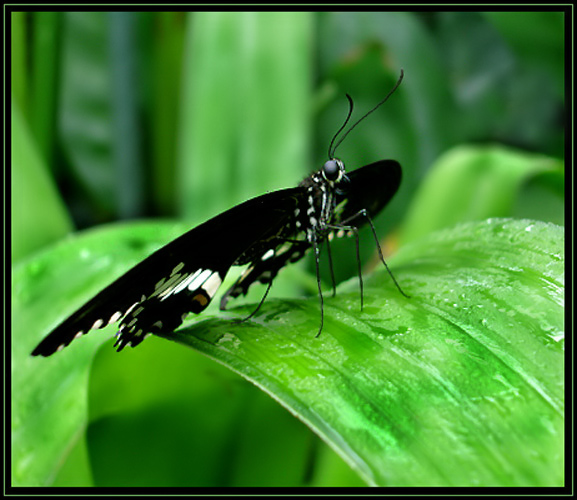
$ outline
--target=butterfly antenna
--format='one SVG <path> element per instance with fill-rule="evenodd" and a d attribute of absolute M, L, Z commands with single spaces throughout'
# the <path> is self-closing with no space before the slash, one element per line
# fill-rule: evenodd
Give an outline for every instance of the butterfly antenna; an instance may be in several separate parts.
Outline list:
<path fill-rule="evenodd" d="M 362 121 L 366 118 L 388 100 L 390 96 L 394 93 L 401 83 L 403 79 L 404 75 L 403 69 L 401 69 L 399 78 L 395 85 L 392 89 L 383 100 L 382 100 L 375 106 L 358 120 L 349 128 L 333 147 L 333 143 L 338 135 L 344 128 L 349 119 L 352 112 L 352 100 L 347 93 L 347 97 L 351 103 L 350 111 L 346 121 L 343 125 L 339 130 L 331 142 L 331 146 L 329 148 L 329 156 L 332 158 L 335 152 L 338 147 L 350 132 Z"/>
<path fill-rule="evenodd" d="M 329 146 L 328 153 L 329 160 L 333 159 L 335 150 L 338 145 L 333 148 L 333 144 L 338 136 L 346 126 L 352 114 L 354 105 L 351 97 L 349 94 L 345 94 L 349 102 L 349 111 L 347 116 L 342 126 L 338 130 L 333 137 Z"/>

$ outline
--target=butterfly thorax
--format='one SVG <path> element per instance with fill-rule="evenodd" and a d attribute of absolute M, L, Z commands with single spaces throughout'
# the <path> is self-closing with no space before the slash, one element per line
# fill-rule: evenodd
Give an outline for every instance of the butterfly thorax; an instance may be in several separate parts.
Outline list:
<path fill-rule="evenodd" d="M 305 195 L 295 213 L 295 224 L 297 229 L 305 232 L 306 240 L 310 243 L 323 239 L 330 230 L 328 226 L 332 223 L 336 205 L 335 191 L 342 182 L 348 180 L 344 173 L 344 166 L 340 160 L 330 160 L 323 168 L 304 179 L 299 185 L 305 191 Z M 334 169 L 327 172 L 327 165 Z"/>

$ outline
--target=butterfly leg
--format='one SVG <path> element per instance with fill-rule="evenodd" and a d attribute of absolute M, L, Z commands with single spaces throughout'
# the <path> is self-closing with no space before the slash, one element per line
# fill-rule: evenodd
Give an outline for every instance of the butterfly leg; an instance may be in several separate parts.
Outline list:
<path fill-rule="evenodd" d="M 332 256 L 330 246 L 330 239 L 328 238 L 326 239 L 327 249 L 328 259 L 331 277 L 333 293 L 333 297 L 337 296 L 336 295 L 336 285 L 333 266 Z"/>
<path fill-rule="evenodd" d="M 264 302 L 271 288 L 272 284 L 272 279 L 268 282 L 266 290 L 261 300 L 256 308 L 246 317 L 242 319 L 236 321 L 236 322 L 241 323 L 246 321 L 253 317 L 259 310 Z"/>
<path fill-rule="evenodd" d="M 352 230 L 355 237 L 356 248 L 357 266 L 358 275 L 359 279 L 360 297 L 360 307 L 361 311 L 363 310 L 364 300 L 364 287 L 363 283 L 361 263 L 360 254 L 360 248 L 358 230 L 355 226 Z"/>
<path fill-rule="evenodd" d="M 320 268 L 319 264 L 320 258 L 320 247 L 316 239 L 313 241 L 313 245 L 315 253 L 315 262 L 317 278 L 317 281 L 320 303 L 321 318 L 319 330 L 315 338 L 319 337 L 321 333 L 323 328 L 324 318 L 324 301 L 322 293 L 321 281 L 320 276 Z"/>
<path fill-rule="evenodd" d="M 346 225 L 358 217 L 365 217 L 368 222 L 372 232 L 376 245 L 378 251 L 379 257 L 400 293 L 407 298 L 411 298 L 401 288 L 394 276 L 390 270 L 384 258 L 377 234 L 373 223 L 371 219 L 366 210 L 367 209 L 363 209 L 342 222 L 344 223 L 336 227 L 347 230 L 359 231 L 355 226 Z M 358 244 L 358 236 L 357 238 L 357 246 Z M 357 248 L 357 256 L 358 254 L 358 246 Z"/>

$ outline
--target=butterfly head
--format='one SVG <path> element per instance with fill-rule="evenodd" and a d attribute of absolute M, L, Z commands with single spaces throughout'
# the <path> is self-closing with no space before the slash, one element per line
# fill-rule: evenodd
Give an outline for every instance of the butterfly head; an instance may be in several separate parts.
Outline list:
<path fill-rule="evenodd" d="M 334 158 L 325 162 L 321 171 L 323 176 L 325 180 L 332 184 L 338 183 L 342 181 L 348 181 L 345 171 L 344 163 L 338 159 Z"/>

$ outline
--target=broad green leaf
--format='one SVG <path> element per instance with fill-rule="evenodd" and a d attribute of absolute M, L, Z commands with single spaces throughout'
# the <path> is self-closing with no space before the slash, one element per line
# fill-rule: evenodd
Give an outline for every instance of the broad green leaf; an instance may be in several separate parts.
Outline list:
<path fill-rule="evenodd" d="M 293 185 L 305 174 L 312 170 L 307 163 L 307 143 L 309 139 L 309 92 L 312 51 L 312 13 L 300 12 L 199 12 L 190 14 L 185 49 L 184 78 L 178 161 L 179 175 L 178 192 L 184 215 L 203 218 L 219 212 L 226 205 L 237 203 L 271 188 L 281 188 Z"/>
<path fill-rule="evenodd" d="M 411 299 L 404 298 L 392 285 L 385 272 L 375 273 L 366 283 L 364 312 L 358 312 L 358 294 L 353 283 L 344 285 L 336 299 L 325 300 L 325 322 L 322 336 L 314 338 L 319 319 L 317 299 L 276 301 L 265 304 L 256 316 L 240 326 L 220 318 L 207 318 L 167 336 L 208 354 L 262 388 L 325 439 L 369 484 L 388 486 L 555 486 L 563 485 L 563 229 L 533 221 L 494 220 L 464 225 L 432 235 L 429 239 L 414 244 L 399 255 L 394 273 Z"/>
<path fill-rule="evenodd" d="M 562 30 L 555 30 L 559 15 L 492 13 L 219 13 L 190 13 L 191 29 L 176 14 L 169 28 L 171 41 L 159 30 L 161 13 L 140 13 L 129 62 L 110 41 L 107 14 L 67 13 L 62 28 L 62 48 L 53 47 L 61 64 L 56 114 L 64 137 L 48 148 L 63 152 L 76 175 L 64 178 L 69 206 L 91 199 L 91 219 L 102 217 L 102 208 L 113 206 L 118 183 L 113 158 L 114 143 L 135 131 L 113 132 L 111 47 L 115 55 L 137 70 L 135 84 L 123 79 L 141 107 L 144 168 L 151 157 L 161 173 L 150 178 L 150 192 L 170 209 L 179 194 L 167 187 L 173 177 L 171 150 L 179 154 L 183 173 L 176 184 L 186 192 L 192 182 L 198 209 L 214 214 L 245 196 L 253 175 L 259 177 L 251 193 L 290 185 L 320 162 L 307 160 L 304 150 L 321 159 L 345 112 L 344 92 L 354 95 L 356 117 L 379 101 L 403 66 L 406 80 L 390 102 L 351 134 L 337 152 L 351 169 L 379 158 L 396 158 L 403 166 L 403 186 L 377 224 L 379 236 L 397 224 L 415 189 L 433 161 L 451 145 L 489 139 L 560 157 L 563 150 L 562 97 Z M 272 426 L 279 419 L 273 400 L 225 368 L 211 370 L 212 361 L 180 345 L 154 336 L 137 348 L 117 354 L 109 345 L 99 351 L 88 375 L 95 350 L 115 329 L 96 331 L 49 359 L 29 358 L 29 351 L 51 328 L 130 265 L 181 231 L 155 225 L 143 233 L 133 227 L 97 231 L 91 243 L 81 235 L 15 268 L 13 275 L 13 484 L 80 484 L 92 475 L 96 484 L 186 484 L 207 478 L 217 485 L 294 484 L 305 460 L 311 465 L 309 485 L 356 485 L 338 471 L 340 458 L 325 445 L 302 461 L 303 436 L 284 424 Z M 494 215 L 520 217 L 562 223 L 562 166 L 539 168 L 509 183 L 521 196 L 507 192 L 502 199 L 485 195 L 492 184 L 500 190 L 501 177 L 466 176 L 464 185 L 443 178 L 411 217 L 409 229 L 416 246 L 406 247 L 391 264 L 401 284 L 419 306 L 414 323 L 427 311 L 418 298 L 444 299 L 453 285 L 445 276 L 446 262 L 455 251 L 454 239 L 416 243 L 417 237 L 457 222 L 459 214 L 475 213 L 478 220 Z M 47 63 L 35 43 L 42 35 L 34 16 L 14 14 L 13 67 L 19 108 L 28 116 L 34 99 L 35 69 L 25 62 Z M 312 294 L 307 305 L 306 339 L 317 333 L 319 312 L 315 278 L 294 266 L 282 272 L 271 291 L 284 301 L 266 300 L 262 313 L 271 313 L 296 296 L 283 290 L 282 280 L 289 279 L 293 289 L 307 279 Z M 547 452 L 536 438 L 534 448 L 519 460 L 518 470 L 533 457 L 525 472 L 526 483 L 559 483 L 559 440 Z M 327 326 L 333 325 L 342 303 L 357 317 L 358 289 L 354 279 L 333 300 L 327 290 L 325 301 Z M 375 286 L 390 281 L 384 273 L 367 279 L 367 305 L 359 319 L 373 313 L 371 301 L 402 300 L 397 290 Z M 493 470 L 507 474 L 514 456 L 505 438 L 499 442 L 488 432 L 486 450 L 494 451 Z M 307 94 L 312 77 L 336 111 L 317 116 Z M 513 390 L 486 401 L 515 417 L 520 413 Z M 24 234 L 25 225 L 11 222 L 27 239 L 54 229 L 38 226 L 52 209 L 31 213 L 37 228 Z M 335 258 L 337 277 L 355 274 L 354 244 L 348 257 Z M 50 481 L 64 456 L 72 467 L 78 461 L 91 464 L 92 471 L 64 467 L 60 483 Z M 253 287 L 252 308 L 235 307 L 223 317 L 245 317 L 260 299 L 262 287 Z M 529 418 L 510 433 L 511 438 L 534 431 Z M 122 456 L 123 468 L 106 477 L 102 472 Z M 471 206 L 455 204 L 463 192 L 472 187 Z M 555 361 L 537 374 L 547 379 L 562 363 Z M 426 252 L 434 257 L 430 265 L 411 266 Z M 429 474 L 410 479 L 426 482 L 439 467 L 432 458 Z M 160 66 L 152 66 L 151 48 L 160 49 Z M 419 353 L 429 345 L 427 335 L 411 352 Z M 306 115 L 312 111 L 322 124 L 306 124 Z M 448 479 L 473 476 L 460 468 Z M 162 112 L 151 112 L 152 101 L 161 102 Z M 160 464 L 156 458 L 169 447 L 171 453 Z M 43 198 L 26 196 L 21 203 L 34 199 L 48 208 Z M 212 303 L 210 312 L 189 321 L 208 319 L 215 310 Z M 547 359 L 538 349 L 526 358 Z M 187 464 L 199 465 L 194 474 L 182 468 Z M 537 475 L 542 455 L 550 460 Z M 155 442 L 145 430 L 154 423 Z M 193 147 L 201 154 L 194 156 L 181 150 Z M 552 432 L 558 432 L 558 420 L 550 419 Z M 534 248 L 551 248 L 536 238 Z M 180 36 L 188 35 L 180 57 Z M 373 248 L 370 242 L 361 244 L 361 253 Z M 311 61 L 313 40 L 320 50 Z M 490 211 L 505 204 L 511 212 Z M 327 341 L 325 331 L 313 346 Z M 150 447 L 140 448 L 144 435 Z M 461 234 L 468 245 L 472 234 Z M 295 301 L 296 316 L 302 301 Z M 562 344 L 551 342 L 550 351 Z M 439 433 L 449 427 L 439 423 Z"/>
<path fill-rule="evenodd" d="M 112 52 L 109 48 L 110 38 L 109 14 L 103 12 L 66 12 L 63 22 L 61 68 L 62 73 L 59 89 L 58 132 L 61 137 L 62 148 L 70 164 L 70 171 L 66 174 L 77 182 L 77 191 L 89 194 L 89 201 L 94 202 L 98 208 L 114 213 L 118 200 L 117 184 L 113 172 L 119 168 L 115 163 L 115 148 L 122 137 L 113 130 L 115 109 L 113 100 L 115 93 L 112 77 Z M 82 201 L 86 202 L 86 194 L 82 198 L 76 193 L 71 193 L 70 197 L 75 200 L 75 195 Z"/>
<path fill-rule="evenodd" d="M 33 36 L 33 63 L 32 80 L 30 117 L 33 133 L 42 157 L 52 168 L 54 161 L 56 110 L 57 90 L 59 65 L 58 60 L 60 53 L 60 36 L 62 32 L 62 20 L 63 14 L 59 12 L 36 12 L 32 14 L 33 28 L 31 32 Z"/>
<path fill-rule="evenodd" d="M 10 14 L 11 32 L 11 92 L 14 100 L 21 109 L 23 114 L 27 116 L 28 108 L 27 102 L 29 82 L 29 76 L 27 72 L 27 62 L 29 55 L 29 50 L 27 38 L 27 25 L 29 14 L 25 12 L 13 12 Z"/>
<path fill-rule="evenodd" d="M 124 227 L 102 228 L 61 243 L 24 262 L 13 270 L 12 304 L 12 444 L 13 485 L 41 485 L 49 483 L 71 447 L 79 438 L 86 425 L 88 376 L 94 352 L 108 335 L 90 335 L 75 350 L 66 350 L 48 359 L 33 358 L 29 354 L 43 336 L 106 285 L 163 243 L 183 232 L 182 226 L 152 224 L 142 225 L 134 224 Z M 115 331 L 109 327 L 106 332 Z"/>
<path fill-rule="evenodd" d="M 24 119 L 18 104 L 13 99 L 12 103 L 11 126 L 11 170 L 12 174 L 11 191 L 12 226 L 11 231 L 12 242 L 11 251 L 11 258 L 13 263 L 68 233 L 72 227 L 70 219 L 63 205 L 52 179 L 47 173 L 47 167 L 39 152 L 36 144 Z"/>
<path fill-rule="evenodd" d="M 557 159 L 497 146 L 460 146 L 448 151 L 437 160 L 419 189 L 404 224 L 401 238 L 402 242 L 410 242 L 432 231 L 453 225 L 459 222 L 485 219 L 491 217 L 507 217 L 518 211 L 519 207 L 539 206 L 531 211 L 531 215 L 542 216 L 543 209 L 551 205 L 551 197 L 559 202 L 553 204 L 556 213 L 544 212 L 554 220 L 561 223 L 563 215 L 563 162 Z M 544 203 L 542 193 L 527 197 L 523 191 L 525 186 L 534 180 L 553 193 Z"/>
<path fill-rule="evenodd" d="M 384 271 L 365 279 L 365 308 L 360 314 L 357 284 L 353 280 L 341 287 L 336 298 L 325 297 L 325 325 L 322 335 L 315 339 L 319 318 L 318 298 L 267 301 L 255 318 L 240 325 L 229 319 L 243 317 L 253 308 L 239 307 L 218 315 L 210 312 L 189 320 L 195 323 L 167 336 L 193 347 L 228 366 L 266 391 L 319 434 L 371 485 L 558 485 L 562 481 L 563 341 L 563 290 L 562 229 L 537 222 L 496 220 L 449 229 L 413 245 L 397 256 L 394 272 L 410 299 L 399 294 Z M 44 254 L 15 270 L 13 296 L 13 455 L 14 485 L 46 484 L 87 423 L 86 390 L 89 361 L 106 332 L 95 332 L 47 360 L 32 358 L 28 354 L 43 334 L 124 268 L 179 231 L 173 226 L 145 225 L 96 231 Z M 57 275 L 66 276 L 58 293 L 52 291 Z"/>
<path fill-rule="evenodd" d="M 151 77 L 153 90 L 149 102 L 152 168 L 152 182 L 155 187 L 152 193 L 154 203 L 160 214 L 174 213 L 175 199 L 175 179 L 178 121 L 181 103 L 182 77 L 183 45 L 185 29 L 183 19 L 187 14 L 183 12 L 159 12 L 151 19 L 157 26 L 159 37 L 145 37 L 150 44 L 150 57 L 144 59 L 148 61 L 147 72 Z"/>

